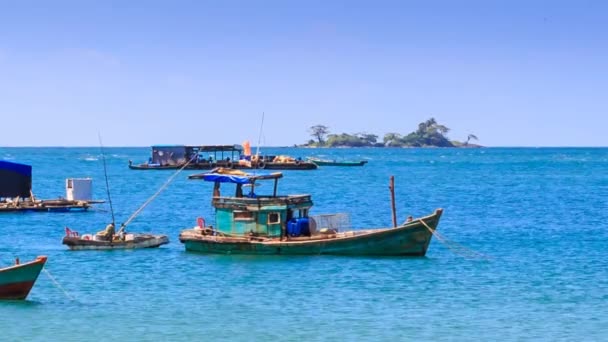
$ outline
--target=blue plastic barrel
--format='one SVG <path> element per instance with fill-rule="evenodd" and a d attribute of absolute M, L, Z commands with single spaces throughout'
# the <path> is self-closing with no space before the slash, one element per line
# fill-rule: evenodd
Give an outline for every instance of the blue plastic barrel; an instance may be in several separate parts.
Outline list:
<path fill-rule="evenodd" d="M 302 217 L 304 218 L 299 218 L 297 221 L 298 231 L 300 235 L 310 236 L 310 234 L 309 219 L 306 217 Z"/>
<path fill-rule="evenodd" d="M 293 218 L 291 219 L 290 219 L 287 225 L 287 234 L 290 236 L 295 237 L 300 235 L 300 233 L 298 224 L 298 220 L 297 218 Z"/>

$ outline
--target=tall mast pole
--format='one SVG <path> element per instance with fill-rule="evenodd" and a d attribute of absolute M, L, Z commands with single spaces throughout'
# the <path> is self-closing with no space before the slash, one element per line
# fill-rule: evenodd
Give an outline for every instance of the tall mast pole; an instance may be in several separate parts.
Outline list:
<path fill-rule="evenodd" d="M 98 133 L 99 140 L 101 153 L 103 162 L 105 180 L 106 186 L 106 190 L 108 199 L 110 206 L 112 219 L 112 223 L 115 224 L 115 218 L 114 214 L 112 201 L 110 193 L 109 184 L 108 179 L 106 162 L 105 155 L 101 138 L 101 135 Z"/>

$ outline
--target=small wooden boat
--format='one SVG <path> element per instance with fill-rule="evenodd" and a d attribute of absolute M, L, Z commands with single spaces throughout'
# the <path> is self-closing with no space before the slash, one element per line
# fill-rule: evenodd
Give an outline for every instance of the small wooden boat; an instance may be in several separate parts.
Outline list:
<path fill-rule="evenodd" d="M 350 230 L 348 215 L 342 214 L 308 216 L 313 203 L 310 195 L 277 195 L 277 183 L 282 174 L 248 175 L 240 171 L 219 169 L 204 176 L 203 180 L 215 183 L 212 204 L 215 208 L 215 225 L 206 225 L 204 219 L 199 219 L 196 227 L 181 231 L 179 238 L 187 250 L 205 253 L 240 254 L 322 254 L 343 255 L 424 256 L 427 250 L 442 213 L 442 209 L 437 209 L 430 215 L 416 219 L 409 219 L 402 224 L 391 228 L 365 229 Z M 269 195 L 259 195 L 254 192 L 257 180 L 274 179 L 274 192 Z M 234 196 L 220 196 L 220 183 L 236 183 L 236 191 Z M 242 188 L 247 185 L 251 190 L 250 194 L 245 195 Z"/>
<path fill-rule="evenodd" d="M 118 233 L 115 233 L 115 218 L 112 201 L 108 184 L 107 168 L 102 145 L 102 153 L 104 170 L 104 174 L 106 182 L 106 189 L 112 220 L 105 230 L 94 234 L 85 234 L 81 236 L 78 232 L 66 227 L 65 230 L 66 235 L 62 238 L 62 244 L 67 245 L 70 250 L 101 250 L 124 249 L 154 248 L 170 242 L 166 235 L 157 235 L 141 233 L 126 233 L 125 229 L 128 224 L 165 188 L 163 187 L 151 198 L 147 201 L 132 215 L 122 224 Z M 169 179 L 171 180 L 174 178 L 175 175 Z"/>
<path fill-rule="evenodd" d="M 81 236 L 78 232 L 71 230 L 66 227 L 66 234 L 63 238 L 62 243 L 68 246 L 70 250 L 100 250 L 123 249 L 154 248 L 170 242 L 166 235 L 157 235 L 141 233 L 133 233 L 121 234 L 114 236 L 110 239 L 102 239 L 98 236 L 94 234 L 85 234 Z"/>
<path fill-rule="evenodd" d="M 33 261 L 22 264 L 17 260 L 14 265 L 0 269 L 0 299 L 13 299 L 18 300 L 25 299 L 28 295 L 36 280 L 47 260 L 47 256 L 39 256 Z"/>
<path fill-rule="evenodd" d="M 365 165 L 368 161 L 367 160 L 353 161 L 343 160 L 345 161 L 335 160 L 323 159 L 312 157 L 308 157 L 307 160 L 319 166 L 361 166 Z"/>

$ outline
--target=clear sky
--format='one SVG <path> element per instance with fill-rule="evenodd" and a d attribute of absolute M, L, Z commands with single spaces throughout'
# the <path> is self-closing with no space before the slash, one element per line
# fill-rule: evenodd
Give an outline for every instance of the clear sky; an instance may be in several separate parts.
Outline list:
<path fill-rule="evenodd" d="M 470 132 L 478 136 L 481 144 L 489 146 L 608 146 L 608 1 L 487 1 L 407 1 L 226 0 L 200 1 L 18 1 L 0 0 L 0 146 L 97 146 L 99 131 L 106 146 L 148 146 L 154 144 L 233 144 L 248 139 L 255 145 L 260 134 L 261 119 L 264 112 L 262 145 L 289 146 L 310 140 L 308 128 L 318 124 L 327 125 L 332 133 L 372 133 L 381 136 L 390 132 L 406 134 L 416 129 L 418 123 L 431 117 L 450 128 L 449 138 L 463 141 Z"/>

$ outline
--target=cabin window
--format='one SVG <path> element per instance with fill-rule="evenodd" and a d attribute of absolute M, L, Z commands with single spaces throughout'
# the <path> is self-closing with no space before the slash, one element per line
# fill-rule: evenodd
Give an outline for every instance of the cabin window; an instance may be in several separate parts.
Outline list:
<path fill-rule="evenodd" d="M 253 214 L 253 212 L 245 211 L 234 211 L 233 213 L 234 217 L 233 215 L 235 221 L 251 221 L 254 219 Z"/>
<path fill-rule="evenodd" d="M 67 188 L 71 188 L 69 189 L 73 188 L 73 180 L 69 179 L 67 184 Z"/>
<path fill-rule="evenodd" d="M 280 218 L 280 214 L 276 212 L 274 212 L 268 214 L 268 224 L 277 224 L 281 223 Z"/>
<path fill-rule="evenodd" d="M 303 209 L 299 210 L 299 216 L 302 217 L 308 217 L 308 209 Z"/>

